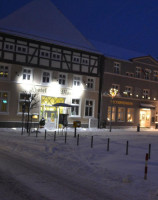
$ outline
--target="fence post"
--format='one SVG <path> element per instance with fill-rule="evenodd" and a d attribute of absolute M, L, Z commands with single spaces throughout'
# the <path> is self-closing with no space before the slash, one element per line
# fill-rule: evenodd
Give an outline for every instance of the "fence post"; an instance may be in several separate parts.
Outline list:
<path fill-rule="evenodd" d="M 129 144 L 127 140 L 126 147 L 126 155 L 128 155 L 128 144 Z"/>
<path fill-rule="evenodd" d="M 109 147 L 110 139 L 108 137 L 107 147 L 107 151 L 109 151 Z"/>
<path fill-rule="evenodd" d="M 93 135 L 91 138 L 91 148 L 93 148 Z"/>
<path fill-rule="evenodd" d="M 146 181 L 147 177 L 147 167 L 148 157 L 148 153 L 146 153 L 145 162 L 145 169 L 144 178 Z"/>
<path fill-rule="evenodd" d="M 45 131 L 45 135 L 44 139 L 46 140 L 46 128 Z"/>
<path fill-rule="evenodd" d="M 79 144 L 79 133 L 77 136 L 77 147 Z"/>
<path fill-rule="evenodd" d="M 54 141 L 56 141 L 56 130 L 54 133 Z"/>
<path fill-rule="evenodd" d="M 150 160 L 151 150 L 151 144 L 149 144 L 149 148 L 148 153 L 149 156 L 148 157 Z"/>

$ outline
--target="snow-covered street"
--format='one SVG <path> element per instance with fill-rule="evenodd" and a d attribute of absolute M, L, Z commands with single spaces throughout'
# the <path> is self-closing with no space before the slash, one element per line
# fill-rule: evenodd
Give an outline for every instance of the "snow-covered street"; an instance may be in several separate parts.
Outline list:
<path fill-rule="evenodd" d="M 74 129 L 67 129 L 67 139 L 65 143 L 65 132 L 57 133 L 55 142 L 54 139 L 54 132 L 47 131 L 47 137 L 45 141 L 45 137 L 44 129 L 41 129 L 37 138 L 34 132 L 29 137 L 26 132 L 21 136 L 21 129 L 0 129 L 0 199 L 7 200 L 23 200 L 27 199 L 32 200 L 52 200 L 56 199 L 61 200 L 91 200 L 123 200 L 127 199 L 132 200 L 158 200 L 158 159 L 157 155 L 158 149 L 158 130 L 154 129 L 146 129 L 136 133 L 136 129 L 121 130 L 113 130 L 110 132 L 106 129 L 85 129 L 77 128 L 77 136 L 79 133 L 79 141 L 77 146 L 77 137 L 74 139 Z M 144 180 L 145 156 L 148 151 L 149 144 L 151 144 L 151 157 L 148 162 L 148 169 L 147 180 Z M 127 140 L 129 144 L 128 155 L 126 155 L 126 146 Z M 110 139 L 109 148 L 107 152 L 107 145 L 108 137 Z M 93 147 L 91 141 L 93 135 Z"/>

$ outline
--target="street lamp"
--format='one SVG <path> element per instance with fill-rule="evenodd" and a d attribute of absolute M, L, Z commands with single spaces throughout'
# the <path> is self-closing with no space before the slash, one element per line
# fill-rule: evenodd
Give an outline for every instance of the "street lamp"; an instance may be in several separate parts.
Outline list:
<path fill-rule="evenodd" d="M 111 106 L 110 119 L 110 130 L 109 130 L 111 133 L 112 119 L 112 111 L 113 99 L 117 94 L 118 90 L 114 88 L 111 88 L 109 92 L 112 99 L 111 102 Z"/>

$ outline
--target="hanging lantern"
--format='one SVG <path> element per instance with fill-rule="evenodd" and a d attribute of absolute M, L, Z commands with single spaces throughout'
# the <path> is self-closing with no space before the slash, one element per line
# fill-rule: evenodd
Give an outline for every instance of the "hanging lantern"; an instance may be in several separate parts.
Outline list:
<path fill-rule="evenodd" d="M 110 94 L 113 99 L 117 94 L 118 90 L 114 88 L 111 88 L 110 90 Z"/>

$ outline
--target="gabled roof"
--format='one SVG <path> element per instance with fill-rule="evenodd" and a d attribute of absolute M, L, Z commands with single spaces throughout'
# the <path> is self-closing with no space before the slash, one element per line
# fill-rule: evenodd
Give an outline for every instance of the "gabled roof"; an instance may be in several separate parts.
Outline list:
<path fill-rule="evenodd" d="M 113 45 L 111 45 L 104 43 L 96 41 L 90 40 L 94 47 L 103 54 L 104 54 L 105 57 L 109 57 L 122 60 L 129 60 L 136 57 L 140 57 L 145 56 L 145 54 L 141 53 L 126 49 Z"/>
<path fill-rule="evenodd" d="M 89 51 L 96 52 L 96 51 L 92 44 L 74 27 L 71 23 L 53 4 L 50 0 L 34 0 L 21 8 L 17 10 L 8 16 L 0 20 L 0 32 L 3 32 L 23 37 L 42 41 L 59 45 L 66 46 L 83 50 Z"/>
<path fill-rule="evenodd" d="M 158 65 L 158 60 L 155 58 L 149 55 L 148 56 L 136 57 L 131 59 L 131 61 L 142 63 L 153 65 Z"/>

